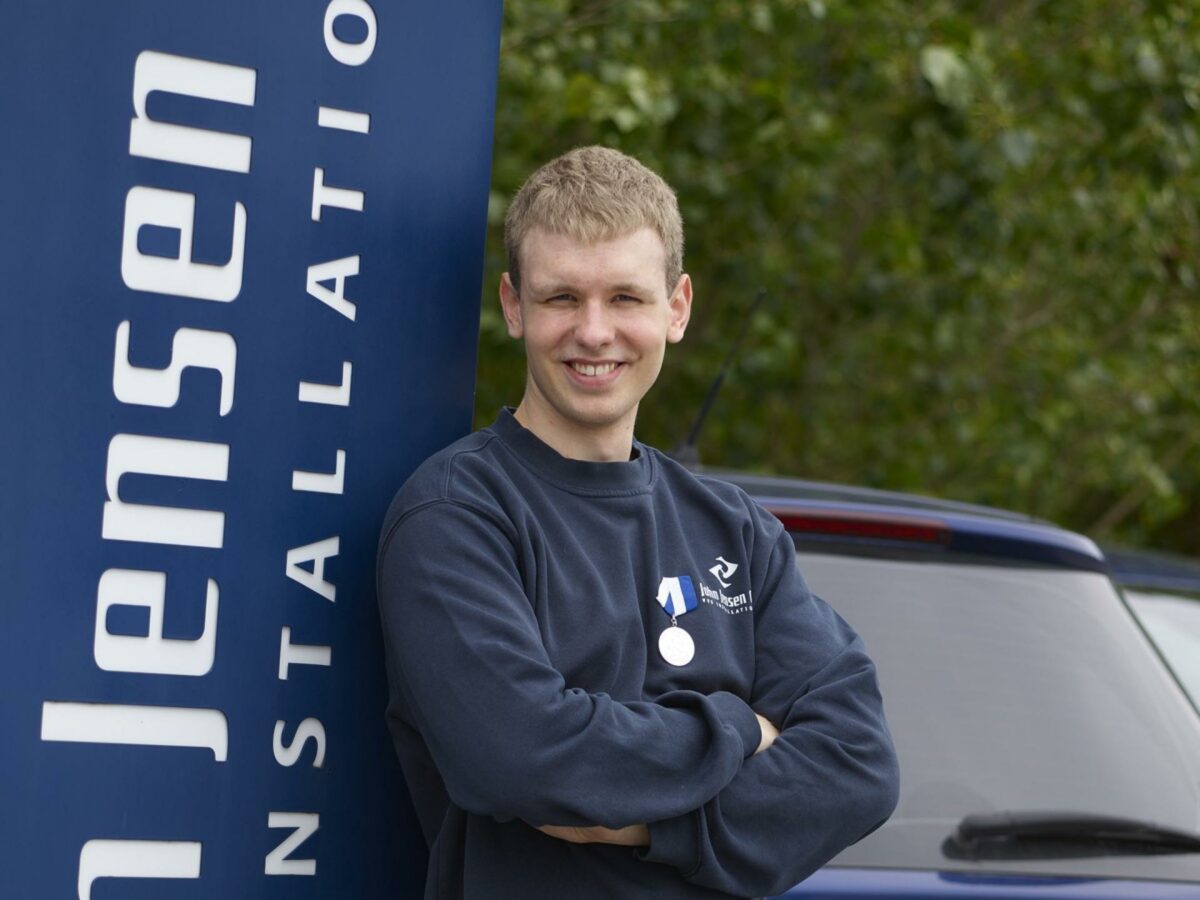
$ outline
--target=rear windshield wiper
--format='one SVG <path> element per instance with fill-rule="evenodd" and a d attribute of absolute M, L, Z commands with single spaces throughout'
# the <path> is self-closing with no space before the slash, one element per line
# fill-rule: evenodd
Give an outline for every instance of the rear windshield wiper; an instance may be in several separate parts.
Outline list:
<path fill-rule="evenodd" d="M 1083 813 L 1044 811 L 1019 811 L 981 815 L 970 815 L 961 820 L 955 832 L 943 843 L 943 851 L 948 857 L 958 859 L 1059 858 L 1117 855 L 1145 855 L 1179 853 L 1200 853 L 1200 835 L 1146 821 Z"/>

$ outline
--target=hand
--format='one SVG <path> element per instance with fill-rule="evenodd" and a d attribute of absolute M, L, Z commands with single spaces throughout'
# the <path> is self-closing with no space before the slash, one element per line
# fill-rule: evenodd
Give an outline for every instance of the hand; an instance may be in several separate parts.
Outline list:
<path fill-rule="evenodd" d="M 779 730 L 767 719 L 761 715 L 755 713 L 759 723 L 761 731 L 761 738 L 760 743 L 754 754 L 756 755 L 764 751 L 770 747 L 779 735 Z"/>
<path fill-rule="evenodd" d="M 649 845 L 650 841 L 648 828 L 645 824 L 628 826 L 618 829 L 611 829 L 598 826 L 583 827 L 546 825 L 538 827 L 538 830 L 552 837 L 574 843 L 582 844 L 589 843 L 601 843 L 635 847 Z"/>

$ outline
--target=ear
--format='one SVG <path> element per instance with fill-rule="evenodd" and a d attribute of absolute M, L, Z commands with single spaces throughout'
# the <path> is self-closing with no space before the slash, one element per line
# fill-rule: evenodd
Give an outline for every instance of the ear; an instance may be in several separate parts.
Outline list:
<path fill-rule="evenodd" d="M 514 287 L 508 273 L 504 272 L 501 277 L 499 289 L 499 297 L 509 336 L 515 339 L 520 339 L 523 335 L 523 319 L 519 295 Z"/>
<path fill-rule="evenodd" d="M 682 273 L 669 299 L 670 319 L 667 332 L 667 341 L 671 343 L 677 343 L 683 338 L 690 316 L 693 294 L 691 278 L 687 273 Z"/>

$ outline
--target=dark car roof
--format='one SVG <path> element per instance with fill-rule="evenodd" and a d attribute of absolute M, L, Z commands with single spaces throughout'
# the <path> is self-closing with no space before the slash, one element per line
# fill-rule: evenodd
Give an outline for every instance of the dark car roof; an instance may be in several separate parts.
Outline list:
<path fill-rule="evenodd" d="M 1200 594 L 1200 560 L 1172 554 L 1124 547 L 1106 546 L 1104 552 L 1110 563 L 1113 577 L 1122 587 L 1137 589 L 1175 591 Z"/>
<path fill-rule="evenodd" d="M 917 494 L 824 482 L 791 477 L 771 476 L 724 470 L 703 469 L 703 473 L 718 477 L 738 485 L 753 496 L 808 500 L 826 500 L 891 506 L 899 508 L 964 513 L 1013 521 L 1050 524 L 1025 514 L 982 505 L 943 499 Z"/>
<path fill-rule="evenodd" d="M 948 552 L 1036 564 L 1108 572 L 1104 555 L 1090 539 L 1040 519 L 1002 509 L 911 494 L 782 477 L 756 475 L 732 471 L 706 470 L 702 473 L 738 485 L 779 518 L 799 540 L 847 549 L 859 546 L 922 549 L 927 552 Z"/>

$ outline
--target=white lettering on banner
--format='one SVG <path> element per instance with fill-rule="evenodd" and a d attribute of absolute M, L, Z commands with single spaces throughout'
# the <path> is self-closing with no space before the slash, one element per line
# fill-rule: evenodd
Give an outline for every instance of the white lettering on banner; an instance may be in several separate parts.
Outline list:
<path fill-rule="evenodd" d="M 278 680 L 288 680 L 290 664 L 326 667 L 331 666 L 331 647 L 327 645 L 316 645 L 294 644 L 291 640 L 291 630 L 290 626 L 284 626 L 281 631 L 280 651 L 278 673 Z"/>
<path fill-rule="evenodd" d="M 255 103 L 256 72 L 252 69 L 147 50 L 140 53 L 135 64 L 133 90 L 135 117 L 131 120 L 129 150 L 131 155 L 171 162 L 241 173 L 250 172 L 251 141 L 249 137 L 207 129 L 160 122 L 147 116 L 146 103 L 150 92 L 160 91 L 251 107 Z"/>
<path fill-rule="evenodd" d="M 223 302 L 233 301 L 241 293 L 246 225 L 246 209 L 240 201 L 234 204 L 233 231 L 230 261 L 223 265 L 192 262 L 195 203 L 195 194 L 135 185 L 127 194 L 122 251 L 121 270 L 124 283 L 131 289 L 175 296 Z M 150 225 L 173 230 L 179 233 L 178 257 L 173 258 L 141 253 L 138 247 L 138 237 L 141 227 Z"/>
<path fill-rule="evenodd" d="M 319 815 L 315 813 L 298 813 L 270 812 L 268 816 L 268 829 L 292 828 L 294 832 L 268 854 L 265 860 L 264 872 L 268 875 L 304 875 L 311 876 L 316 874 L 316 859 L 288 859 L 319 827 Z"/>
<path fill-rule="evenodd" d="M 311 213 L 312 221 L 321 221 L 321 211 L 327 206 L 360 212 L 364 210 L 365 192 L 358 190 L 328 186 L 324 183 L 325 171 L 322 167 L 315 167 L 313 179 Z"/>
<path fill-rule="evenodd" d="M 364 134 L 369 134 L 370 128 L 370 114 L 330 107 L 320 106 L 318 112 L 318 126 L 325 128 L 329 128 Z"/>
<path fill-rule="evenodd" d="M 168 639 L 163 636 L 163 627 L 167 577 L 165 572 L 122 569 L 109 569 L 101 575 L 98 590 L 94 646 L 96 664 L 103 670 L 148 674 L 202 676 L 211 670 L 215 656 L 219 591 L 215 579 L 207 579 L 203 634 L 193 640 Z M 114 635 L 107 630 L 108 611 L 115 606 L 144 607 L 150 612 L 145 636 Z"/>
<path fill-rule="evenodd" d="M 356 67 L 369 61 L 376 44 L 376 14 L 365 0 L 330 0 L 324 15 L 325 44 L 334 61 Z M 309 264 L 305 273 L 305 292 L 338 314 L 342 323 L 355 323 L 363 300 L 353 301 L 346 296 L 346 280 L 359 275 L 363 261 L 358 254 Z M 264 868 L 267 875 L 316 876 L 316 859 L 290 859 L 291 854 L 318 828 L 318 814 L 270 812 L 267 828 L 294 828 L 294 833 L 267 855 Z M 325 561 L 340 553 L 340 537 L 336 536 L 286 550 L 285 576 L 330 602 L 336 601 L 336 586 L 325 578 Z M 284 720 L 276 720 L 271 747 L 277 764 L 284 767 L 296 766 L 307 743 L 315 742 L 312 768 L 322 768 L 325 759 L 326 733 L 324 724 L 313 716 L 301 721 L 290 744 L 284 744 Z M 365 191 L 326 184 L 326 167 L 314 164 L 310 212 L 311 221 L 321 222 L 326 207 L 361 212 L 365 209 Z M 332 647 L 326 644 L 293 644 L 291 624 L 281 626 L 278 680 L 287 682 L 293 665 L 332 667 Z M 335 461 L 333 473 L 292 469 L 292 491 L 301 494 L 344 495 L 347 450 L 336 447 L 338 442 L 331 442 Z M 346 408 L 350 406 L 353 362 L 343 358 L 340 383 L 298 380 L 297 403 Z M 318 105 L 317 127 L 354 135 L 369 135 L 372 119 L 368 112 L 347 110 L 339 105 Z M 365 28 L 365 37 L 356 44 L 335 33 L 335 22 L 341 17 L 357 17 Z M 323 227 L 343 221 L 343 217 L 332 216 Z M 320 311 L 322 326 L 329 321 L 327 313 Z"/>
<path fill-rule="evenodd" d="M 103 509 L 102 538 L 193 547 L 222 548 L 224 536 L 224 512 L 130 503 L 121 500 L 118 493 L 120 478 L 127 473 L 218 481 L 227 481 L 229 446 L 222 444 L 130 434 L 117 434 L 110 441 L 106 473 L 106 486 L 109 498 Z"/>
<path fill-rule="evenodd" d="M 373 9 L 365 0 L 332 0 L 326 7 L 323 30 L 329 55 L 344 65 L 358 66 L 368 61 L 376 45 L 376 21 Z M 346 296 L 347 279 L 359 276 L 362 260 L 358 254 L 309 264 L 305 273 L 305 292 L 338 314 L 344 323 L 355 323 L 359 305 Z M 332 603 L 336 601 L 336 586 L 325 578 L 325 562 L 340 552 L 340 538 L 336 536 L 286 550 L 285 576 Z M 266 874 L 316 876 L 316 859 L 289 860 L 290 854 L 319 827 L 317 813 L 271 813 L 268 818 L 268 828 L 293 828 L 296 832 L 265 857 Z M 300 723 L 290 744 L 284 744 L 284 720 L 276 720 L 272 742 L 274 757 L 279 766 L 291 767 L 297 764 L 307 743 L 315 742 L 312 768 L 322 768 L 325 759 L 326 729 L 319 719 L 309 716 Z M 365 207 L 365 191 L 327 184 L 324 165 L 313 166 L 310 215 L 313 222 L 322 222 L 325 208 L 362 212 Z M 278 679 L 287 682 L 293 665 L 332 667 L 332 647 L 326 644 L 293 644 L 291 625 L 281 626 Z M 343 358 L 340 383 L 298 380 L 297 403 L 347 408 L 351 402 L 352 361 Z M 343 496 L 345 487 L 346 450 L 332 446 L 335 461 L 333 473 L 292 469 L 292 492 Z M 371 114 L 323 104 L 318 106 L 317 127 L 366 136 L 371 130 Z M 359 43 L 346 42 L 334 32 L 336 19 L 347 16 L 359 18 L 367 33 Z"/>
<path fill-rule="evenodd" d="M 79 900 L 90 900 L 92 884 L 99 878 L 143 878 L 198 879 L 200 875 L 202 846 L 199 842 L 142 840 L 114 840 L 94 839 L 86 842 L 81 849 L 77 887 Z"/>
<path fill-rule="evenodd" d="M 236 361 L 236 342 L 228 333 L 188 328 L 177 329 L 172 342 L 172 357 L 167 369 L 158 369 L 133 366 L 128 361 L 130 323 L 127 319 L 117 326 L 113 372 L 113 392 L 122 403 L 168 408 L 178 403 L 182 371 L 188 367 L 213 369 L 221 375 L 219 414 L 224 417 L 232 410 Z"/>
<path fill-rule="evenodd" d="M 292 491 L 302 491 L 340 495 L 343 493 L 346 452 L 339 448 L 336 452 L 335 472 L 331 473 L 322 473 L 293 470 Z"/>
<path fill-rule="evenodd" d="M 292 743 L 285 746 L 282 740 L 285 723 L 282 719 L 276 722 L 273 734 L 273 748 L 275 759 L 281 766 L 290 767 L 297 763 L 308 740 L 315 740 L 316 747 L 312 767 L 317 768 L 322 767 L 325 753 L 325 730 L 323 724 L 316 718 L 310 717 L 303 720 L 297 728 Z"/>
<path fill-rule="evenodd" d="M 352 370 L 352 362 L 344 361 L 342 369 L 342 376 L 340 384 L 335 385 L 301 381 L 299 385 L 298 398 L 300 402 L 326 405 L 349 406 Z"/>
<path fill-rule="evenodd" d="M 248 213 L 242 202 L 233 202 L 229 259 L 224 265 L 194 262 L 196 194 L 138 183 L 126 193 L 120 259 L 122 281 L 131 291 L 227 303 L 237 299 L 242 287 Z M 134 62 L 129 148 L 132 157 L 232 173 L 250 172 L 252 139 L 246 134 L 163 121 L 149 114 L 150 94 L 159 93 L 250 108 L 255 104 L 256 70 L 145 49 Z M 155 435 L 116 433 L 108 443 L 101 539 L 220 550 L 225 542 L 223 511 L 129 502 L 118 496 L 121 477 L 128 474 L 222 482 L 229 478 L 229 445 Z M 202 634 L 187 640 L 165 638 L 166 572 L 107 568 L 99 578 L 95 608 L 93 652 L 95 664 L 106 671 L 158 676 L 206 676 L 216 657 L 219 591 L 215 580 L 207 578 Z M 42 705 L 40 737 L 43 741 L 208 749 L 217 763 L 227 761 L 229 739 L 227 718 L 222 710 L 163 705 L 151 706 L 47 700 Z M 237 345 L 227 332 L 181 327 L 173 333 L 170 363 L 162 370 L 129 363 L 131 320 L 117 323 L 112 376 L 113 394 L 120 403 L 166 408 L 178 405 L 183 370 L 206 367 L 220 375 L 219 416 L 226 416 L 233 407 Z M 193 841 L 88 840 L 80 851 L 78 886 L 79 898 L 90 899 L 93 883 L 100 878 L 200 878 L 201 844 Z M 143 607 L 149 615 L 144 634 L 113 634 L 108 627 L 110 611 L 119 607 Z M 172 231 L 179 241 L 173 255 L 142 252 L 138 242 L 146 228 Z M 141 810 L 118 810 L 122 829 Z"/>
<path fill-rule="evenodd" d="M 227 759 L 228 734 L 226 717 L 220 710 L 176 707 L 44 701 L 42 715 L 41 740 L 47 741 L 209 749 L 218 763 Z"/>
<path fill-rule="evenodd" d="M 205 199 L 185 181 L 198 168 L 241 176 L 251 172 L 253 140 L 246 123 L 265 119 L 245 112 L 255 107 L 258 73 L 254 68 L 146 49 L 133 60 L 129 152 L 142 171 L 162 180 L 128 185 L 124 203 L 119 264 L 123 283 L 131 292 L 228 304 L 238 299 L 244 286 L 248 222 L 244 191 Z M 199 435 L 180 434 L 180 422 L 140 414 L 138 429 L 118 420 L 107 447 L 100 539 L 212 551 L 226 548 L 225 511 L 200 501 L 145 502 L 138 493 L 141 482 L 185 478 L 191 491 L 203 483 L 229 482 L 231 447 L 207 429 L 233 412 L 239 344 L 215 307 L 199 323 L 176 323 L 165 367 L 137 365 L 141 325 L 128 315 L 114 318 L 112 392 L 119 403 L 168 410 L 180 406 L 185 369 L 216 372 L 220 392 Z M 218 638 L 230 617 L 218 615 L 221 592 L 214 577 L 102 565 L 96 592 L 92 637 L 94 662 L 103 671 L 157 677 L 207 677 L 217 664 Z M 225 711 L 167 704 L 152 706 L 97 702 L 43 699 L 39 736 L 49 742 L 202 749 L 222 764 L 229 753 L 229 723 Z M 198 841 L 93 839 L 82 845 L 79 860 L 78 894 L 86 900 L 100 878 L 201 878 L 201 845 Z M 371 59 L 379 39 L 376 14 L 368 0 L 329 0 L 319 21 L 331 60 L 344 66 L 363 66 Z M 347 298 L 346 285 L 368 262 L 356 254 L 330 260 L 329 253 L 306 267 L 306 292 L 339 315 L 334 321 L 321 309 L 324 322 L 355 323 L 360 309 L 371 311 L 370 297 Z M 291 829 L 291 834 L 265 857 L 265 874 L 316 876 L 316 858 L 292 858 L 319 826 L 319 813 L 268 812 L 267 827 Z M 301 360 L 319 380 L 297 380 L 300 409 L 350 407 L 353 361 L 344 353 L 333 360 Z M 323 771 L 329 736 L 321 719 L 302 718 L 288 741 L 284 719 L 276 719 L 271 744 L 276 764 L 287 769 L 311 759 L 311 768 Z M 333 459 L 333 471 L 311 472 L 292 466 L 292 496 L 323 505 L 344 494 L 348 443 L 334 436 L 318 459 Z M 325 562 L 341 550 L 337 536 L 286 550 L 285 576 L 332 603 L 337 587 L 325 577 Z M 326 184 L 327 159 L 309 159 L 312 170 L 310 218 L 319 223 L 328 208 L 363 213 L 366 190 L 341 183 L 337 172 L 358 171 L 341 159 Z M 325 140 L 347 140 L 359 148 L 375 123 L 353 94 L 318 104 L 316 127 L 327 130 Z M 292 643 L 293 625 L 274 621 L 266 627 L 280 627 L 279 680 L 306 683 L 291 667 L 304 665 L 314 677 L 333 663 L 330 643 Z M 204 588 L 203 622 L 187 638 L 167 637 L 168 580 L 172 607 L 197 604 Z M 143 615 L 133 633 L 115 633 L 117 615 L 130 609 Z M 160 697 L 173 682 L 161 680 L 134 695 Z M 145 827 L 129 821 L 141 810 L 118 810 L 121 830 Z M 146 349 L 159 361 L 167 348 L 157 332 Z M 210 215 L 216 214 L 218 247 L 195 246 L 195 239 L 212 242 Z M 221 202 L 213 214 L 205 206 L 197 223 L 198 205 Z M 323 229 L 347 219 L 326 214 Z M 228 123 L 214 128 L 193 123 L 208 119 Z M 295 623 L 307 637 L 317 625 Z M 129 433 L 149 426 L 158 434 Z M 184 167 L 166 172 L 160 163 Z M 156 302 L 143 296 L 131 303 Z"/>
<path fill-rule="evenodd" d="M 351 321 L 355 321 L 356 311 L 355 304 L 344 297 L 346 278 L 359 275 L 359 255 L 312 265 L 307 268 L 307 293 L 324 303 Z M 322 285 L 326 281 L 334 281 L 334 289 L 330 290 Z"/>
<path fill-rule="evenodd" d="M 285 572 L 288 577 L 306 587 L 332 603 L 336 600 L 336 586 L 324 579 L 325 561 L 339 554 L 340 546 L 340 538 L 335 536 L 315 543 L 287 550 Z M 313 563 L 311 572 L 301 567 L 306 563 Z"/>
<path fill-rule="evenodd" d="M 364 64 L 371 58 L 376 42 L 376 18 L 373 10 L 366 0 L 331 0 L 326 9 L 324 21 L 324 37 L 327 50 L 333 58 L 344 65 L 357 66 Z M 363 41 L 358 43 L 344 42 L 334 34 L 334 22 L 340 16 L 352 16 L 360 19 L 366 28 L 367 34 Z"/>

